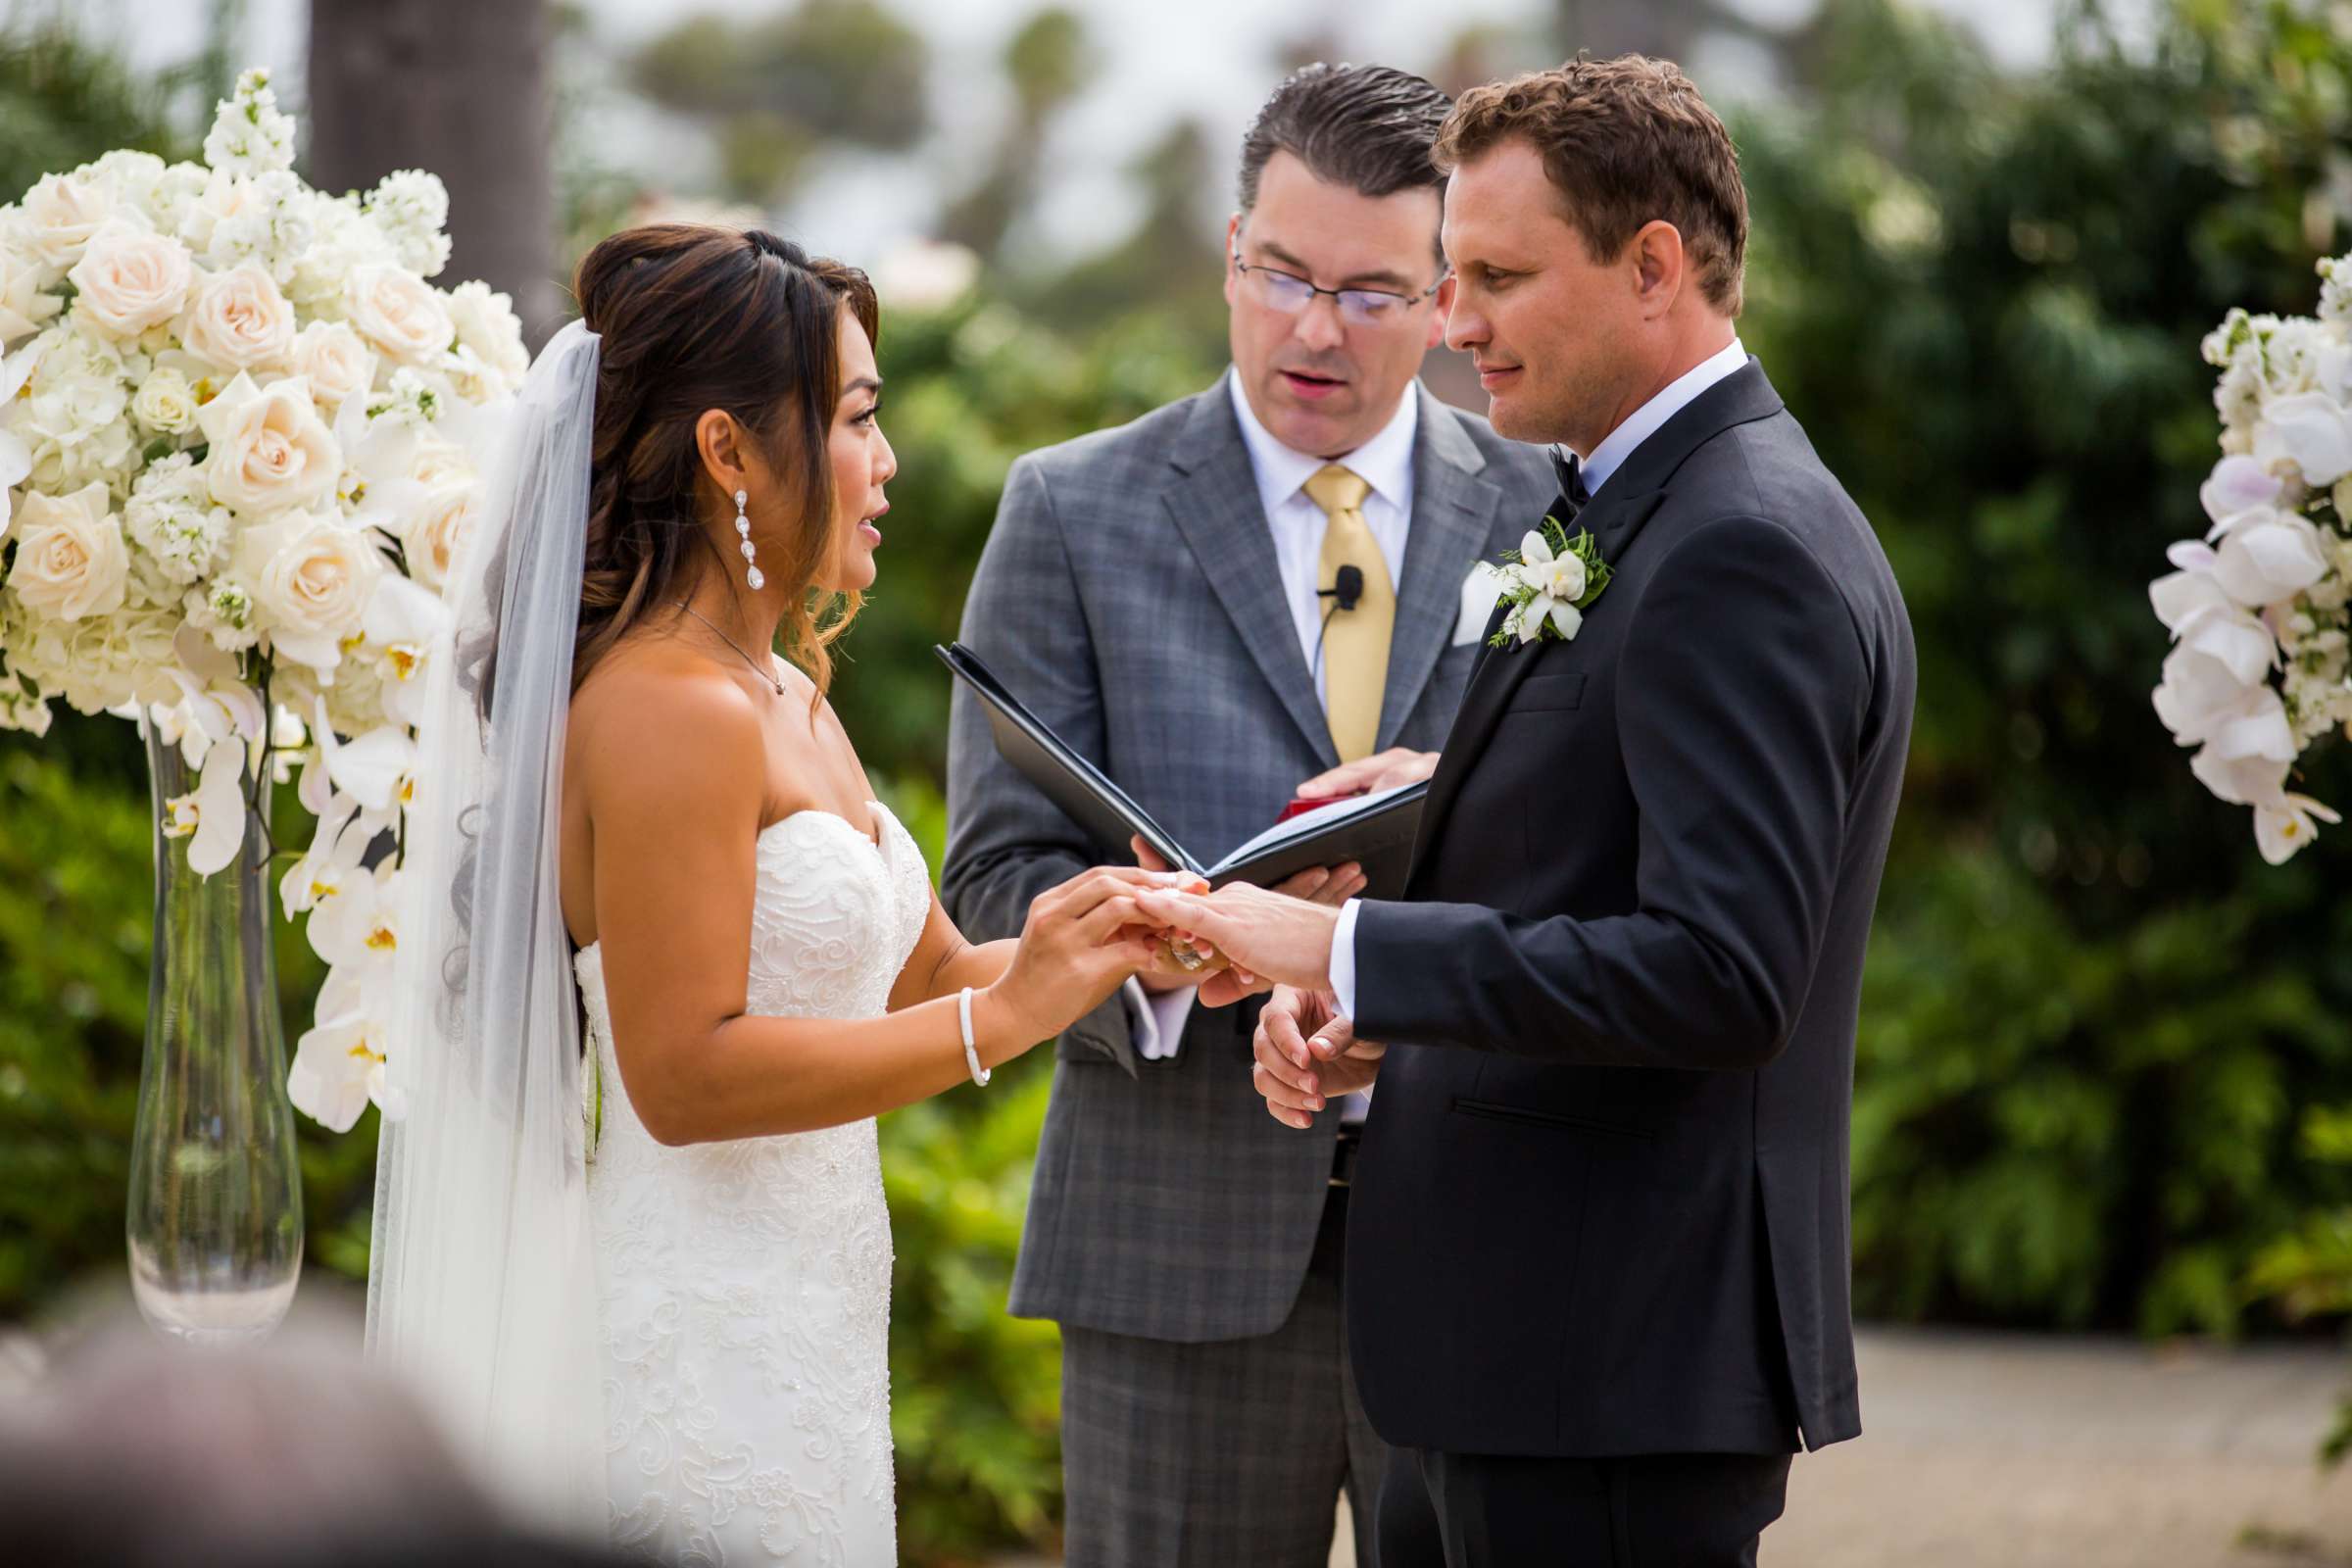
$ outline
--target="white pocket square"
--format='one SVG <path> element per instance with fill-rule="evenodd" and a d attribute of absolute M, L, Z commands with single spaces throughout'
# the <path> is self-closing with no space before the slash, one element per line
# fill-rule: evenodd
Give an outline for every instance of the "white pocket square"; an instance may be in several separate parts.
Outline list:
<path fill-rule="evenodd" d="M 1473 564 L 1462 584 L 1460 613 L 1451 641 L 1452 647 L 1473 643 L 1480 639 L 1499 598 L 1499 573 L 1493 564 L 1482 561 Z"/>

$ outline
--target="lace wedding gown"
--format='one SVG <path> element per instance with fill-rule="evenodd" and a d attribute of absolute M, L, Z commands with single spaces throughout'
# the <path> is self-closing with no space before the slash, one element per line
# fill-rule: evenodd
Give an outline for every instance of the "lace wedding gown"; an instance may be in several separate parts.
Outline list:
<path fill-rule="evenodd" d="M 652 1140 L 630 1104 L 617 1070 L 599 947 L 591 944 L 574 961 L 602 1079 L 602 1127 L 588 1181 L 601 1301 L 612 1538 L 623 1550 L 689 1564 L 787 1563 L 860 1568 L 896 1563 L 887 1342 L 891 1242 L 872 1119 L 817 1132 L 671 1148 Z M 841 815 L 803 809 L 760 834 L 748 1002 L 753 1015 L 846 1018 L 877 1017 L 925 922 L 931 897 L 926 865 L 906 830 L 876 802 L 877 842 Z"/>

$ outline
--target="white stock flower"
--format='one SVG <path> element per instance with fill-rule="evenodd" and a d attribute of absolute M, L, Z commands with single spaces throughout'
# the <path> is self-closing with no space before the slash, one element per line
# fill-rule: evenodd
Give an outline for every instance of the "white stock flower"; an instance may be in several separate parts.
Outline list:
<path fill-rule="evenodd" d="M 193 586 L 181 601 L 181 610 L 187 624 L 203 633 L 214 646 L 226 652 L 237 653 L 257 645 L 260 637 L 251 588 L 233 576 L 217 578 L 210 586 Z"/>
<path fill-rule="evenodd" d="M 2333 825 L 2341 821 L 2339 814 L 2310 797 L 2287 792 L 2275 803 L 2257 803 L 2254 808 L 2257 845 L 2265 860 L 2272 865 L 2282 864 L 2316 837 L 2315 819 Z"/>
<path fill-rule="evenodd" d="M 225 555 L 233 525 L 229 513 L 211 499 L 203 470 L 185 453 L 171 455 L 151 465 L 138 478 L 122 513 L 126 535 L 168 580 L 185 587 L 210 573 Z"/>
<path fill-rule="evenodd" d="M 131 399 L 129 411 L 133 419 L 146 428 L 160 434 L 179 435 L 195 428 L 202 404 L 196 388 L 178 368 L 168 367 L 152 370 Z"/>
<path fill-rule="evenodd" d="M 437 359 L 451 348 L 456 330 L 439 293 L 413 273 L 397 267 L 367 264 L 353 270 L 344 292 L 347 318 L 360 334 L 398 363 L 418 367 Z"/>
<path fill-rule="evenodd" d="M 182 329 L 182 340 L 190 352 L 222 368 L 241 371 L 281 366 L 292 348 L 295 332 L 295 313 L 270 272 L 257 264 L 249 263 L 204 277 L 198 284 Z"/>
<path fill-rule="evenodd" d="M 109 494 L 103 485 L 91 484 L 68 496 L 54 497 L 36 492 L 25 497 L 16 522 L 19 544 L 7 584 L 24 605 L 55 619 L 71 621 L 108 613 L 122 607 L 130 566 L 119 520 L 111 514 Z"/>
<path fill-rule="evenodd" d="M 333 1132 L 348 1132 L 371 1100 L 389 1115 L 395 1112 L 385 1081 L 386 1049 L 379 1019 L 383 1013 L 381 971 L 372 973 L 379 983 L 368 987 L 359 967 L 349 971 L 331 970 L 321 987 L 315 1013 L 315 1026 L 298 1038 L 296 1055 L 288 1071 L 287 1090 L 293 1105 Z"/>
<path fill-rule="evenodd" d="M 94 233 L 69 275 L 77 290 L 74 312 L 99 331 L 116 338 L 132 338 L 174 318 L 186 302 L 195 278 L 194 260 L 178 240 L 116 219 Z"/>
<path fill-rule="evenodd" d="M 2292 463 L 2305 482 L 2314 487 L 2327 487 L 2352 469 L 2352 414 L 2324 394 L 2313 392 L 2272 399 L 2264 407 L 2254 434 L 2253 458 L 2266 468 L 2275 470 L 2280 462 Z"/>
<path fill-rule="evenodd" d="M 344 322 L 314 321 L 296 336 L 292 353 L 294 372 L 308 380 L 313 396 L 322 409 L 337 409 L 354 396 L 366 394 L 372 385 L 377 358 L 350 325 Z"/>
<path fill-rule="evenodd" d="M 20 206 L 27 224 L 27 238 L 34 256 L 58 272 L 73 265 L 80 256 L 85 245 L 116 212 L 117 203 L 109 182 L 91 172 L 46 175 L 27 192 Z"/>
<path fill-rule="evenodd" d="M 294 162 L 294 122 L 279 111 L 266 70 L 246 71 L 237 80 L 231 96 L 218 104 L 215 120 L 204 141 L 205 161 L 212 169 L 240 175 L 289 170 Z"/>
<path fill-rule="evenodd" d="M 478 401 L 494 401 L 517 391 L 529 369 L 530 356 L 523 340 L 521 323 L 513 311 L 511 297 L 477 281 L 463 282 L 447 295 L 446 305 L 457 338 L 462 379 L 471 382 L 466 390 Z"/>
<path fill-rule="evenodd" d="M 449 197 L 440 176 L 421 170 L 395 171 L 384 177 L 367 199 L 365 210 L 392 245 L 397 266 L 427 279 L 437 275 L 447 264 L 452 246 L 444 231 L 448 220 Z"/>
<path fill-rule="evenodd" d="M 213 498 L 254 515 L 312 505 L 332 495 L 341 471 L 341 455 L 329 426 L 319 418 L 306 381 L 299 376 L 277 381 L 263 389 L 241 372 L 198 416 L 210 446 L 205 466 Z"/>
<path fill-rule="evenodd" d="M 2319 580 L 2328 568 L 2318 529 L 2307 519 L 2282 511 L 2264 509 L 2232 519 L 2226 526 L 2212 569 L 2213 578 L 2230 597 L 2247 608 L 2257 609 L 2287 600 Z"/>
<path fill-rule="evenodd" d="M 363 216 L 357 196 L 327 197 L 314 192 L 308 208 L 312 232 L 310 242 L 296 259 L 286 291 L 306 312 L 314 316 L 338 317 L 344 312 L 344 291 L 350 275 L 361 266 L 396 264 L 396 250 L 375 222 Z"/>
<path fill-rule="evenodd" d="M 239 580 L 250 583 L 256 620 L 278 654 L 328 677 L 339 662 L 343 641 L 360 633 L 367 608 L 383 568 L 382 559 L 362 534 L 339 519 L 290 512 L 269 524 L 247 528 L 237 540 L 233 565 Z"/>

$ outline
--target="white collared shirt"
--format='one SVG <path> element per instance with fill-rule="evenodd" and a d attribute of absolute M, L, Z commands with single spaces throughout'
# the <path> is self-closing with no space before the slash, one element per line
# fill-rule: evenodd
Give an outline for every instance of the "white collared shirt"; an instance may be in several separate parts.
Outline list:
<path fill-rule="evenodd" d="M 1595 496 L 1642 443 L 1707 390 L 1740 370 L 1747 362 L 1745 349 L 1736 336 L 1729 345 L 1668 384 L 1608 434 L 1580 465 L 1587 493 Z M 1355 1013 L 1356 974 L 1353 946 L 1360 900 L 1348 901 L 1333 934 L 1330 973 L 1340 1011 L 1351 1018 Z"/>
<path fill-rule="evenodd" d="M 1371 488 L 1360 508 L 1385 560 L 1392 584 L 1400 584 L 1413 497 L 1413 457 L 1418 425 L 1418 382 L 1409 383 L 1393 416 L 1373 437 L 1342 459 L 1324 459 L 1283 445 L 1258 419 L 1234 370 L 1225 379 L 1248 453 L 1274 546 L 1285 595 L 1320 703 L 1328 702 L 1326 671 L 1316 654 L 1328 604 L 1317 596 L 1326 514 L 1303 490 L 1305 481 L 1331 462 L 1338 462 L 1364 479 Z M 1137 1053 L 1147 1060 L 1175 1055 L 1196 994 L 1192 987 L 1151 995 L 1132 979 L 1124 987 Z M 1342 1107 L 1344 1120 L 1359 1120 L 1363 1112 L 1360 1098 L 1351 1097 Z"/>
<path fill-rule="evenodd" d="M 1746 350 L 1736 336 L 1729 345 L 1668 384 L 1607 434 L 1581 464 L 1581 472 L 1588 495 L 1595 495 L 1638 446 L 1675 415 L 1708 389 L 1740 370 L 1746 363 Z"/>

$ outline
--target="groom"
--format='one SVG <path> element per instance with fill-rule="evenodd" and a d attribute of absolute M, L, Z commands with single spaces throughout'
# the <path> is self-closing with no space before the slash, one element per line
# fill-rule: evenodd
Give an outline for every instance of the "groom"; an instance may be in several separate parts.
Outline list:
<path fill-rule="evenodd" d="M 1897 800 L 1914 695 L 1913 647 L 1899 592 L 1872 532 L 1737 337 L 1747 209 L 1732 142 L 1693 86 L 1669 63 L 1592 60 L 1465 94 L 1438 140 L 1448 181 L 1444 244 L 1459 280 L 1447 340 L 1475 356 L 1499 432 L 1569 449 L 1552 516 L 1590 539 L 1612 572 L 1568 638 L 1508 639 L 1480 660 L 1431 787 L 1405 898 L 1324 908 L 1248 889 L 1150 898 L 1150 911 L 1278 983 L 1254 1038 L 1255 1079 L 1277 1120 L 1305 1128 L 1340 1095 L 1378 1079 L 1349 1218 L 1348 1338 L 1367 1413 L 1396 1454 L 1381 1502 L 1382 1568 L 1505 1564 L 1746 1565 L 1782 1504 L 1790 1455 L 1860 1432 L 1848 1304 L 1848 1118 L 1862 959 Z"/>
<path fill-rule="evenodd" d="M 1240 208 L 1225 233 L 1233 369 L 1214 386 L 1128 424 L 1029 455 L 1015 464 L 969 596 L 962 634 L 1015 693 L 1199 855 L 1218 857 L 1271 824 L 1302 780 L 1396 748 L 1434 749 L 1457 707 L 1483 615 L 1463 611 L 1463 582 L 1474 563 L 1510 543 L 1550 485 L 1544 458 L 1435 400 L 1415 380 L 1450 295 L 1437 242 L 1443 207 L 1429 149 L 1450 102 L 1427 80 L 1387 68 L 1309 66 L 1280 84 L 1243 141 Z M 1073 1568 L 1322 1568 L 1344 1488 L 1369 1568 L 1373 1498 L 1388 1464 L 1348 1380 L 1341 1315 L 1348 1185 L 1359 1132 L 1339 1109 L 1304 1138 L 1270 1123 L 1249 1082 L 1250 1015 L 1194 1009 L 1190 990 L 1116 1001 L 1061 1039 L 1010 1308 L 1061 1324 L 1068 1558 Z M 1037 892 L 1128 847 L 1095 842 L 997 755 L 971 697 L 958 691 L 951 734 L 945 903 L 974 937 L 1015 932 Z M 1328 596 L 1344 564 L 1364 580 L 1352 609 Z"/>

